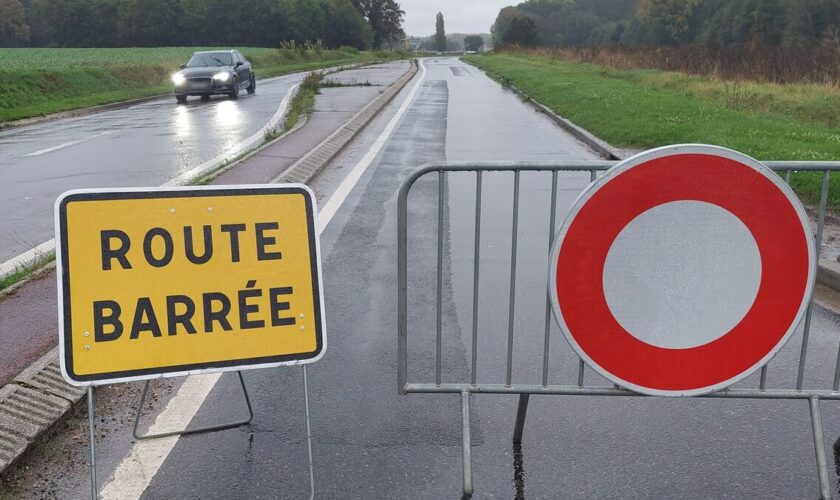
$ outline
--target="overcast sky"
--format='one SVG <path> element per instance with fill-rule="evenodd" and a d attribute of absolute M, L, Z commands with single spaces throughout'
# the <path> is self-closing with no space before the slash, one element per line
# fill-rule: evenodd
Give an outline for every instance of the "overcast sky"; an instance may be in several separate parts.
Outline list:
<path fill-rule="evenodd" d="M 442 12 L 445 20 L 445 32 L 450 33 L 486 33 L 494 21 L 500 9 L 505 6 L 518 4 L 521 0 L 398 0 L 402 8 L 405 12 L 404 29 L 409 36 L 427 36 L 435 33 L 435 17 L 438 12 Z"/>

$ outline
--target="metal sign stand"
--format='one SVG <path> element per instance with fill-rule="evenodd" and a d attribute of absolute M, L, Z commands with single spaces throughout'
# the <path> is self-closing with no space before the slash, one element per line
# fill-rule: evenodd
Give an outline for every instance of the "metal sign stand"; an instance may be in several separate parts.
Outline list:
<path fill-rule="evenodd" d="M 141 440 L 207 432 L 227 429 L 247 424 L 253 420 L 253 410 L 247 389 L 241 372 L 237 370 L 237 373 L 249 413 L 248 420 L 226 423 L 186 430 L 140 435 L 138 431 L 138 425 L 149 387 L 149 380 L 145 383 L 140 402 L 135 418 L 133 434 L 136 439 Z M 96 500 L 98 497 L 96 471 L 95 432 L 94 407 L 93 401 L 94 386 L 90 385 L 87 392 L 88 405 L 89 440 L 90 460 L 91 494 L 91 499 Z M 313 458 L 307 371 L 306 365 L 303 365 L 303 379 L 306 434 L 309 474 L 310 500 L 314 499 L 315 495 L 314 465 Z"/>
<path fill-rule="evenodd" d="M 141 435 L 138 430 L 139 423 L 143 408 L 145 403 L 150 381 L 146 381 L 143 389 L 140 403 L 135 416 L 133 434 L 136 439 L 140 440 L 167 437 L 175 435 L 186 435 L 227 429 L 250 423 L 253 418 L 253 410 L 247 389 L 241 371 L 236 371 L 238 376 L 247 407 L 249 415 L 247 419 L 200 427 L 193 429 L 157 433 Z"/>

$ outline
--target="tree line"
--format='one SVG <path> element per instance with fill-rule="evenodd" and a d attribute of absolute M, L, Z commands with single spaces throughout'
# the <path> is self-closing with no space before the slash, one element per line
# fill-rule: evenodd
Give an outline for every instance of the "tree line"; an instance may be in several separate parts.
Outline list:
<path fill-rule="evenodd" d="M 491 29 L 494 45 L 573 47 L 620 46 L 629 47 L 703 45 L 726 47 L 743 46 L 796 47 L 828 46 L 840 50 L 840 0 L 528 0 L 517 5 L 501 9 Z"/>
<path fill-rule="evenodd" d="M 251 46 L 274 47 L 285 41 L 306 42 L 319 40 L 328 47 L 350 46 L 363 50 L 371 48 L 396 47 L 405 36 L 402 27 L 404 13 L 397 0 L 79 0 L 0 0 L 0 47 L 117 47 L 192 46 Z"/>

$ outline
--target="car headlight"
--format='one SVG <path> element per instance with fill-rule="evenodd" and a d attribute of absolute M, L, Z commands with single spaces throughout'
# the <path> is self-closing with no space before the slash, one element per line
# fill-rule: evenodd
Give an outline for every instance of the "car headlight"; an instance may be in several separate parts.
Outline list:
<path fill-rule="evenodd" d="M 213 75 L 213 79 L 219 81 L 223 82 L 227 81 L 230 77 L 230 73 L 226 72 L 220 72 Z"/>
<path fill-rule="evenodd" d="M 176 73 L 171 76 L 173 82 L 176 86 L 180 85 L 185 82 L 185 78 L 182 74 L 178 73 Z"/>

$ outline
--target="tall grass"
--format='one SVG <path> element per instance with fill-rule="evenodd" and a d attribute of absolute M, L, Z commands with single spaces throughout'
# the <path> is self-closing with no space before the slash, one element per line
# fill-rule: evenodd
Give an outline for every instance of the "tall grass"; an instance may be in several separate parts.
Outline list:
<path fill-rule="evenodd" d="M 632 48 L 618 47 L 608 47 L 555 49 L 541 48 L 528 51 L 533 54 L 555 59 L 596 64 L 619 69 L 646 68 L 680 72 L 694 75 L 711 76 L 724 80 L 743 80 L 786 84 L 791 83 L 813 83 L 840 87 L 840 47 L 820 46 L 808 48 L 754 46 L 748 45 L 739 47 L 688 46 Z"/>

